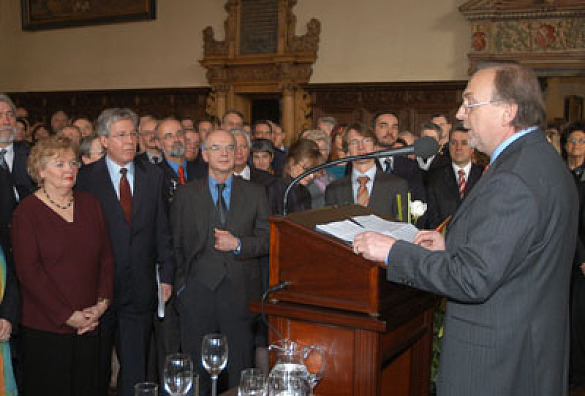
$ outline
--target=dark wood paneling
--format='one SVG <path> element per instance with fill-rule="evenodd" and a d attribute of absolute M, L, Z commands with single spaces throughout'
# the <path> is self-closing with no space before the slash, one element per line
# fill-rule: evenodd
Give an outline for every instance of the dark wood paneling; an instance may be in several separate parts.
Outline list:
<path fill-rule="evenodd" d="M 22 93 L 8 93 L 17 105 L 27 108 L 31 117 L 36 120 L 48 122 L 52 113 L 58 110 L 63 110 L 72 117 L 79 116 L 85 116 L 95 119 L 103 109 L 111 107 L 126 107 L 136 111 L 139 115 L 150 114 L 160 118 L 173 115 L 179 117 L 187 116 L 197 119 L 205 116 L 206 98 L 210 91 L 210 88 L 182 88 L 170 89 L 111 90 L 97 91 L 30 92 Z"/>
<path fill-rule="evenodd" d="M 461 100 L 461 94 L 466 84 L 465 80 L 445 82 L 372 83 L 332 84 L 310 84 L 305 88 L 311 95 L 314 121 L 323 116 L 335 116 L 339 122 L 361 122 L 371 126 L 372 117 L 375 112 L 382 109 L 392 109 L 399 114 L 401 128 L 417 132 L 422 122 L 429 121 L 433 113 L 448 113 L 452 120 Z M 105 107 L 129 107 L 141 114 L 151 113 L 157 117 L 172 115 L 199 118 L 205 115 L 206 99 L 210 88 L 166 88 L 161 89 L 43 92 L 14 93 L 9 94 L 17 104 L 26 107 L 32 115 L 46 121 L 55 110 L 64 109 L 70 116 L 83 115 L 95 118 Z"/>
<path fill-rule="evenodd" d="M 461 95 L 466 85 L 466 81 L 450 81 L 448 82 L 418 82 L 396 83 L 367 83 L 345 84 L 312 84 L 307 87 L 307 91 L 311 93 L 313 108 L 313 117 L 315 121 L 322 116 L 334 116 L 340 123 L 360 122 L 370 126 L 375 112 L 384 109 L 391 109 L 398 113 L 401 130 L 409 130 L 418 134 L 421 123 L 430 121 L 431 116 L 436 113 L 447 113 L 453 122 L 457 109 L 461 102 Z"/>

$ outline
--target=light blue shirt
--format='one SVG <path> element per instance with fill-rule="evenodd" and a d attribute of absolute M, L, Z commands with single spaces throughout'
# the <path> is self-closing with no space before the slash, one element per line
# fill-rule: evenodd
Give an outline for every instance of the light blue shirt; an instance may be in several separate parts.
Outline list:
<path fill-rule="evenodd" d="M 112 183 L 116 192 L 118 199 L 120 198 L 119 184 L 120 184 L 121 175 L 120 171 L 122 167 L 110 159 L 108 155 L 106 155 L 106 163 Z M 127 170 L 126 178 L 127 177 L 132 195 L 133 195 L 134 191 L 134 184 L 135 166 L 133 160 L 124 166 Z"/>
<path fill-rule="evenodd" d="M 165 159 L 165 160 L 170 167 L 172 168 L 176 175 L 177 174 L 178 176 L 178 172 L 179 166 L 182 166 L 183 167 L 185 179 L 187 179 L 187 163 L 186 159 L 183 163 L 179 164 L 174 163 L 176 162 L 170 161 L 169 161 Z"/>
<path fill-rule="evenodd" d="M 507 139 L 500 144 L 493 152 L 490 161 L 490 166 L 494 162 L 501 153 L 511 144 L 518 139 L 532 132 L 536 131 L 539 127 L 534 126 L 522 130 L 515 133 Z"/>
<path fill-rule="evenodd" d="M 232 187 L 233 176 L 230 176 L 228 180 L 226 180 L 224 189 L 222 194 L 226 205 L 226 209 L 229 210 L 230 206 L 231 189 Z M 217 188 L 218 182 L 209 175 L 208 182 L 209 188 L 213 202 L 216 206 L 218 199 L 218 192 Z"/>

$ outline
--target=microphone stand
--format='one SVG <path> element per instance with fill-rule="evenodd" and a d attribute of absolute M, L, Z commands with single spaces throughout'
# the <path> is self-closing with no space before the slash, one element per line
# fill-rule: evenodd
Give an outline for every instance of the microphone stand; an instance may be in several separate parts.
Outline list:
<path fill-rule="evenodd" d="M 365 159 L 378 158 L 392 156 L 411 154 L 415 152 L 415 146 L 411 145 L 396 149 L 384 150 L 377 151 L 365 154 L 347 157 L 324 163 L 309 169 L 293 179 L 285 191 L 283 202 L 283 216 L 287 215 L 288 209 L 287 211 L 288 197 L 290 191 L 298 182 L 307 176 L 320 170 L 328 168 L 343 163 L 352 162 L 358 160 Z"/>

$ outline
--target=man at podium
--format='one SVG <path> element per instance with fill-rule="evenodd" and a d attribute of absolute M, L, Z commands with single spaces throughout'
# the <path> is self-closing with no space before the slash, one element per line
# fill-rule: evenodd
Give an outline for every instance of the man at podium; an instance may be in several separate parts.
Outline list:
<path fill-rule="evenodd" d="M 489 168 L 452 218 L 445 238 L 436 231 L 420 231 L 412 244 L 374 233 L 359 234 L 354 241 L 354 251 L 368 259 L 385 263 L 388 280 L 446 296 L 448 300 L 442 351 L 437 387 L 439 395 L 566 395 L 568 383 L 568 315 L 569 281 L 577 227 L 575 211 L 578 207 L 576 192 L 570 174 L 539 128 L 546 121 L 544 103 L 538 82 L 533 72 L 517 65 L 489 65 L 474 74 L 467 86 L 457 116 L 469 130 L 470 145 L 491 156 Z"/>

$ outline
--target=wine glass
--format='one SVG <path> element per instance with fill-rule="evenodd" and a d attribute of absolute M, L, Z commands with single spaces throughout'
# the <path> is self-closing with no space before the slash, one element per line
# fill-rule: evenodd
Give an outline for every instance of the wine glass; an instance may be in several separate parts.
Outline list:
<path fill-rule="evenodd" d="M 259 369 L 253 368 L 242 370 L 241 374 L 241 378 L 238 390 L 238 396 L 265 396 L 267 391 L 267 387 L 266 378 L 263 372 Z"/>
<path fill-rule="evenodd" d="M 204 367 L 210 375 L 212 380 L 212 396 L 217 396 L 217 379 L 222 370 L 226 367 L 228 358 L 228 346 L 226 337 L 220 334 L 208 334 L 203 337 L 201 354 L 202 362 Z"/>
<path fill-rule="evenodd" d="M 158 386 L 156 383 L 148 382 L 143 382 L 135 384 L 134 389 L 134 396 L 158 396 Z"/>
<path fill-rule="evenodd" d="M 177 353 L 175 354 L 167 355 L 164 366 L 164 386 L 166 391 L 172 396 L 185 396 L 192 386 L 193 378 L 193 364 L 191 359 L 188 355 Z"/>

